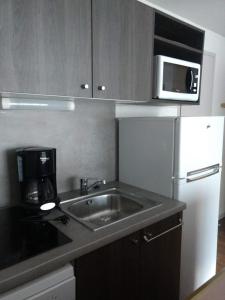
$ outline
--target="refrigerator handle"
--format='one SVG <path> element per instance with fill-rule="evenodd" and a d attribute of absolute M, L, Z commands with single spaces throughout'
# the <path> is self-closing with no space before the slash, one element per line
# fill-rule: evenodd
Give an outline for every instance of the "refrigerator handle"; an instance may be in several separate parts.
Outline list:
<path fill-rule="evenodd" d="M 188 172 L 187 175 L 186 181 L 189 182 L 191 182 L 203 179 L 213 175 L 219 173 L 220 167 L 220 166 L 221 165 L 218 164 L 205 168 L 194 171 Z"/>

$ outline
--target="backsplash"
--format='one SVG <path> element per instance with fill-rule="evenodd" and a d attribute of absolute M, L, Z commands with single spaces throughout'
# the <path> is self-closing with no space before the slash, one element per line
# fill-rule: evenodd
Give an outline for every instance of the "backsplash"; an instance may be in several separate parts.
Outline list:
<path fill-rule="evenodd" d="M 115 104 L 112 102 L 97 102 L 86 100 L 76 100 L 76 108 L 75 112 L 33 111 L 0 111 L 0 135 L 1 139 L 0 146 L 0 206 L 10 205 L 15 203 L 19 200 L 20 194 L 17 179 L 17 170 L 15 148 L 30 146 L 40 146 L 55 147 L 57 150 L 57 177 L 58 193 L 76 188 L 78 188 L 79 178 L 84 176 L 102 178 L 110 181 L 115 179 Z"/>

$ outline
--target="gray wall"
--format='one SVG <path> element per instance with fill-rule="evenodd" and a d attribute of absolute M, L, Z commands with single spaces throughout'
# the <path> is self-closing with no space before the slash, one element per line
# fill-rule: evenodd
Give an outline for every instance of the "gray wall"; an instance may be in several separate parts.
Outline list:
<path fill-rule="evenodd" d="M 96 177 L 111 180 L 115 180 L 115 104 L 110 102 L 97 102 L 85 100 L 80 100 L 76 102 L 76 108 L 75 112 L 31 111 L 0 111 L 0 135 L 1 139 L 0 146 L 0 206 L 10 205 L 18 201 L 19 193 L 19 189 L 17 181 L 15 149 L 18 147 L 31 146 L 45 146 L 57 148 L 57 170 L 58 192 L 70 190 L 78 186 L 79 178 L 83 176 Z"/>

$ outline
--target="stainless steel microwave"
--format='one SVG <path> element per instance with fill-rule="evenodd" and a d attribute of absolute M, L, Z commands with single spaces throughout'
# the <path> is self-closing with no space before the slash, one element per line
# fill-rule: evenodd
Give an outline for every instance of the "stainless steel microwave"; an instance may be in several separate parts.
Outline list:
<path fill-rule="evenodd" d="M 197 102 L 199 98 L 200 80 L 200 73 L 201 67 L 199 64 L 191 62 L 160 55 L 155 56 L 154 75 L 154 98 L 159 99 L 177 100 L 184 101 Z"/>

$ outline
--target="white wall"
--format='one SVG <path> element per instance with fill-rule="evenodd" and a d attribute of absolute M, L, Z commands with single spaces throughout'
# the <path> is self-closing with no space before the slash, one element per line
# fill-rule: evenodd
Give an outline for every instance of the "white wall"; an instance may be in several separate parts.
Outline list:
<path fill-rule="evenodd" d="M 211 115 L 220 115 L 225 116 L 225 109 L 221 108 L 221 103 L 225 102 L 225 37 L 222 36 L 203 27 L 201 27 L 190 20 L 173 13 L 169 10 L 154 4 L 146 0 L 138 0 L 141 2 L 160 10 L 173 16 L 189 23 L 195 26 L 205 30 L 205 45 L 204 50 L 211 53 L 215 54 L 214 86 L 213 93 Z M 130 105 L 117 104 L 116 109 L 116 117 L 141 116 L 163 116 L 167 115 L 169 116 L 180 115 L 180 107 L 172 106 L 159 106 L 143 105 L 139 106 L 135 105 L 132 109 Z M 224 169 L 222 175 L 221 197 L 220 206 L 220 216 L 225 216 L 225 168 Z M 224 146 L 223 163 L 225 167 L 225 140 L 224 140 Z M 172 3 L 172 1 L 167 1 L 166 7 L 169 8 L 169 3 Z"/>
<path fill-rule="evenodd" d="M 213 115 L 225 115 L 225 109 L 221 107 L 221 103 L 225 102 L 225 37 L 219 35 L 211 31 L 207 30 L 206 29 L 205 45 L 205 49 L 210 52 L 215 53 L 216 57 L 215 71 L 214 84 L 213 98 L 212 105 L 212 111 Z"/>
<path fill-rule="evenodd" d="M 212 115 L 220 115 L 225 116 L 225 109 L 221 107 L 221 103 L 225 103 L 225 46 L 225 38 L 211 31 L 207 30 L 206 32 L 205 47 L 208 51 L 215 53 L 216 57 L 214 84 L 212 104 Z M 221 186 L 220 209 L 220 217 L 225 217 L 225 133 L 224 135 L 224 140 L 223 163 L 224 167 L 222 171 Z"/>

